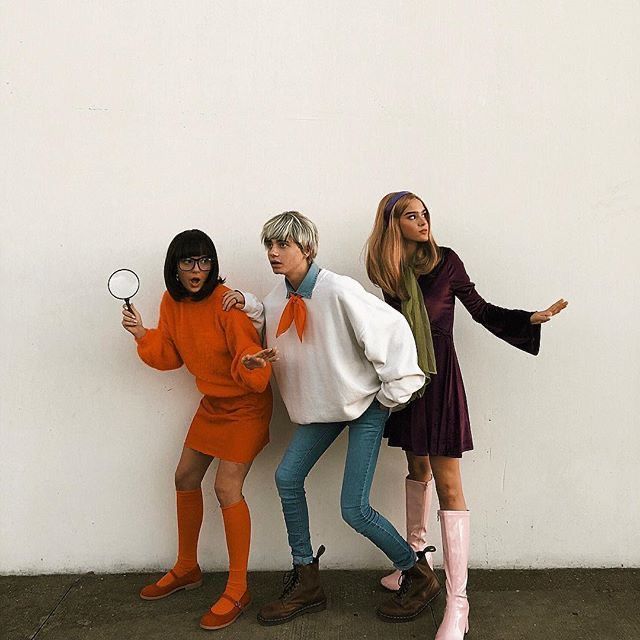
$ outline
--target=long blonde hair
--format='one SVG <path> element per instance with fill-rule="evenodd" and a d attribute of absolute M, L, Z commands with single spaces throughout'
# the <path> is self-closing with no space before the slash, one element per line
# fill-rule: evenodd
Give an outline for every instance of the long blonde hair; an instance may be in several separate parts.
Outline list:
<path fill-rule="evenodd" d="M 405 243 L 400 229 L 399 220 L 407 209 L 411 200 L 416 199 L 423 203 L 426 213 L 426 218 L 429 225 L 429 233 L 428 240 L 417 245 L 416 251 L 410 263 L 418 276 L 430 273 L 439 262 L 441 252 L 432 235 L 430 214 L 423 200 L 411 192 L 405 192 L 398 198 L 399 192 L 393 192 L 384 196 L 379 203 L 372 232 L 367 241 L 366 248 L 366 268 L 369 279 L 387 294 L 401 300 L 406 300 L 408 295 L 403 284 L 403 271 L 408 264 L 405 252 Z"/>

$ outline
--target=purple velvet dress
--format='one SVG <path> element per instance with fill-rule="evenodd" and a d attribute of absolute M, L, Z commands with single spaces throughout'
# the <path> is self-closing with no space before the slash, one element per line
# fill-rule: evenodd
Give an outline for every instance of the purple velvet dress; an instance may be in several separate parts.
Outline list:
<path fill-rule="evenodd" d="M 474 319 L 495 335 L 512 345 L 536 356 L 539 350 L 541 326 L 530 324 L 531 311 L 505 309 L 488 303 L 479 295 L 466 272 L 462 261 L 452 249 L 442 248 L 442 258 L 434 270 L 418 279 L 431 325 L 437 370 L 423 396 L 404 409 L 391 415 L 384 430 L 389 445 L 399 447 L 416 455 L 435 455 L 461 458 L 463 452 L 473 448 L 466 395 L 453 341 L 454 308 L 456 296 Z M 400 308 L 400 301 L 385 296 L 386 301 L 396 309 Z"/>

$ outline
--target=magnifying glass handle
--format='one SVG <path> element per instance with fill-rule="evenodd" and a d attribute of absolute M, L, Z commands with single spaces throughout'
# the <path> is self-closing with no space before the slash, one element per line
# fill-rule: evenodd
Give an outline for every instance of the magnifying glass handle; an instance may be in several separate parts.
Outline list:
<path fill-rule="evenodd" d="M 130 312 L 134 312 L 133 311 L 130 304 L 129 299 L 130 298 L 125 298 L 124 300 L 127 308 Z"/>

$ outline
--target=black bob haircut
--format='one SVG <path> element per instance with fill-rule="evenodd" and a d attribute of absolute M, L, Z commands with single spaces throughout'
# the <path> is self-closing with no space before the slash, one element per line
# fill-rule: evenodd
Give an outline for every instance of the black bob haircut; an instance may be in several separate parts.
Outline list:
<path fill-rule="evenodd" d="M 167 290 L 174 300 L 180 301 L 186 298 L 196 301 L 205 299 L 213 292 L 217 285 L 225 281 L 219 277 L 219 265 L 215 245 L 209 236 L 200 230 L 193 229 L 181 232 L 172 240 L 168 248 L 164 266 L 164 277 Z M 189 293 L 177 278 L 179 259 L 193 256 L 206 256 L 212 258 L 212 267 L 201 290 L 194 294 Z"/>

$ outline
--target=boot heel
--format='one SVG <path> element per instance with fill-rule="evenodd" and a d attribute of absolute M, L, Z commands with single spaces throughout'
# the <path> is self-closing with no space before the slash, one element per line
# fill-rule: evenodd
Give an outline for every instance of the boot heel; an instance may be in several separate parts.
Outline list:
<path fill-rule="evenodd" d="M 465 635 L 469 633 L 469 624 L 468 619 L 465 625 Z"/>
<path fill-rule="evenodd" d="M 327 606 L 327 602 L 326 600 L 313 605 L 312 605 L 308 607 L 304 610 L 304 613 L 315 613 L 320 612 L 326 610 Z"/>
<path fill-rule="evenodd" d="M 318 611 L 322 611 L 326 610 L 327 606 L 327 601 L 325 600 L 324 602 L 320 603 L 320 605 L 314 610 Z"/>

